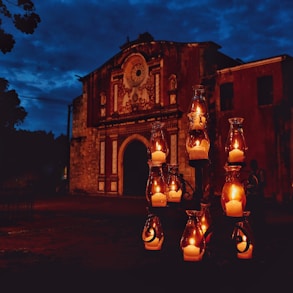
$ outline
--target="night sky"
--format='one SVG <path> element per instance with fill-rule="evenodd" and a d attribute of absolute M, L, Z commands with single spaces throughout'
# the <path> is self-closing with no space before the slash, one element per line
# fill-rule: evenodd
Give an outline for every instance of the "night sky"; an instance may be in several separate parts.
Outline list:
<path fill-rule="evenodd" d="M 49 0 L 43 1 L 33 0 L 36 7 L 36 12 L 41 16 L 41 22 L 33 35 L 22 34 L 8 24 L 8 30 L 3 21 L 3 27 L 15 36 L 16 44 L 11 52 L 4 54 L 0 51 L 0 76 L 8 80 L 10 84 L 10 89 L 15 89 L 21 100 L 21 104 L 28 113 L 25 121 L 19 128 L 32 131 L 39 130 L 52 131 L 57 137 L 61 134 L 66 134 L 67 124 L 68 105 L 78 96 L 82 93 L 82 85 L 77 76 L 83 76 L 98 68 L 120 51 L 119 47 L 125 43 L 128 37 L 130 41 L 137 39 L 138 35 L 148 31 L 157 40 L 185 42 L 196 42 L 213 41 L 222 47 L 219 51 L 233 58 L 239 58 L 246 62 L 286 54 L 293 56 L 293 0 L 251 1 L 201 0 L 197 1 L 179 0 L 106 0 L 102 1 L 86 0 Z"/>

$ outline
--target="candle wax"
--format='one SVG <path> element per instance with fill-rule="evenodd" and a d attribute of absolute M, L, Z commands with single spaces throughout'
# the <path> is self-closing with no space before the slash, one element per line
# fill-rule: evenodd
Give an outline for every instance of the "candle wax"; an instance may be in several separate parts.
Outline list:
<path fill-rule="evenodd" d="M 248 249 L 247 250 L 247 251 L 244 251 L 246 247 L 247 245 L 248 244 L 244 241 L 237 244 L 237 248 L 239 251 L 243 251 L 245 252 L 239 252 L 237 253 L 237 257 L 240 259 L 250 259 L 252 258 L 253 246 L 254 245 L 250 244 Z"/>
<path fill-rule="evenodd" d="M 163 207 L 167 205 L 167 198 L 165 194 L 161 193 L 156 193 L 151 196 L 151 198 L 152 206 L 155 207 Z"/>
<path fill-rule="evenodd" d="M 190 152 L 189 154 L 189 158 L 190 160 L 203 159 L 208 159 L 208 154 L 206 150 L 205 149 L 205 148 L 199 146 L 197 147 L 193 147 Z"/>
<path fill-rule="evenodd" d="M 171 202 L 180 202 L 182 194 L 182 190 L 180 188 L 177 192 L 172 190 L 170 191 L 169 192 L 168 197 L 168 201 Z"/>
<path fill-rule="evenodd" d="M 157 236 L 153 241 L 149 242 L 144 242 L 145 249 L 148 250 L 159 250 L 161 249 L 164 238 L 163 236 L 160 240 Z"/>
<path fill-rule="evenodd" d="M 226 210 L 226 214 L 227 216 L 236 217 L 242 217 L 243 215 L 242 203 L 240 201 L 236 200 L 230 200 L 229 202 L 225 203 Z"/>
<path fill-rule="evenodd" d="M 155 163 L 160 164 L 165 162 L 166 160 L 166 154 L 164 152 L 160 151 L 153 151 L 151 157 L 152 155 L 152 162 Z"/>
<path fill-rule="evenodd" d="M 244 152 L 238 149 L 233 149 L 233 150 L 229 152 L 229 154 L 228 161 L 231 162 L 243 162 L 244 160 Z"/>
<path fill-rule="evenodd" d="M 207 140 L 205 139 L 204 138 L 201 142 L 197 141 L 196 140 L 196 145 L 192 147 L 189 147 L 187 144 L 187 151 L 189 154 L 189 159 L 191 160 L 204 159 L 208 159 L 209 144 Z"/>
<path fill-rule="evenodd" d="M 200 252 L 200 248 L 193 245 L 189 245 L 185 247 L 183 247 L 183 255 L 184 261 L 200 261 L 202 258 L 202 254 Z"/>

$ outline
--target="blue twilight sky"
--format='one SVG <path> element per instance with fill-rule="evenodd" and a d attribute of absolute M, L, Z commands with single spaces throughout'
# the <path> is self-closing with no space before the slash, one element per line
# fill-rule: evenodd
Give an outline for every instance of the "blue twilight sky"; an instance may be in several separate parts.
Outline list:
<path fill-rule="evenodd" d="M 0 53 L 0 77 L 6 78 L 10 84 L 10 89 L 15 89 L 19 95 L 22 105 L 28 113 L 25 121 L 20 128 L 32 131 L 39 130 L 52 131 L 55 135 L 66 134 L 68 107 L 74 98 L 80 95 L 82 91 L 81 84 L 76 76 L 83 76 L 99 67 L 109 59 L 119 52 L 119 47 L 126 42 L 128 37 L 131 41 L 136 39 L 140 33 L 148 32 L 157 40 L 185 42 L 192 42 L 213 41 L 222 47 L 219 51 L 233 58 L 239 58 L 247 62 L 283 54 L 293 55 L 293 0 L 267 0 L 263 1 L 247 0 L 130 0 L 34 0 L 36 11 L 41 16 L 41 22 L 33 35 L 26 35 L 19 33 L 8 22 L 8 28 L 15 36 L 16 43 L 12 52 L 4 54 Z"/>

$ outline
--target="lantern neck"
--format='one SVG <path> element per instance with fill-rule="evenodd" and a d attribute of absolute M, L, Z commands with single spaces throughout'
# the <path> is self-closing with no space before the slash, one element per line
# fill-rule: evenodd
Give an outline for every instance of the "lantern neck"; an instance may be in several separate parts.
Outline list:
<path fill-rule="evenodd" d="M 240 181 L 239 180 L 240 176 L 240 172 L 241 166 L 237 165 L 227 165 L 224 167 L 226 171 L 226 177 L 225 181 L 228 182 Z"/>

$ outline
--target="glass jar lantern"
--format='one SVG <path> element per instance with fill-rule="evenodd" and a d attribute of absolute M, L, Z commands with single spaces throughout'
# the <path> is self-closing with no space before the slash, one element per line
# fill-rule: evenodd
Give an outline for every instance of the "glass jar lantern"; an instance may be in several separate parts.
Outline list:
<path fill-rule="evenodd" d="M 161 222 L 159 217 L 153 213 L 149 213 L 146 220 L 142 233 L 142 239 L 144 243 L 144 246 L 146 250 L 161 250 L 162 245 L 164 240 L 164 235 Z"/>
<path fill-rule="evenodd" d="M 164 177 L 162 170 L 162 167 L 157 165 L 152 165 L 150 162 L 149 167 L 149 174 L 146 186 L 146 198 L 150 205 L 150 206 L 155 207 L 165 207 L 167 204 L 167 196 L 165 193 L 166 185 Z"/>
<path fill-rule="evenodd" d="M 201 85 L 196 85 L 193 87 L 194 93 L 189 109 L 189 113 L 187 115 L 189 123 L 189 130 L 202 130 L 206 128 L 207 122 L 207 112 L 208 114 L 205 96 L 205 91 L 203 86 Z"/>
<path fill-rule="evenodd" d="M 166 162 L 166 158 L 169 152 L 167 141 L 165 137 L 163 129 L 164 123 L 160 122 L 161 121 L 157 121 L 152 124 L 152 125 L 150 141 L 149 149 L 150 157 L 151 160 L 153 165 L 160 165 Z"/>
<path fill-rule="evenodd" d="M 228 164 L 232 164 L 235 165 L 239 164 L 240 165 L 244 164 L 245 158 L 245 154 L 248 148 L 247 148 L 243 131 L 243 126 L 242 126 L 244 119 L 245 118 L 236 117 L 232 118 L 228 119 L 230 125 L 228 135 L 225 146 L 225 151 L 227 155 L 227 160 Z"/>
<path fill-rule="evenodd" d="M 252 259 L 254 251 L 255 243 L 252 230 L 250 225 L 249 222 L 248 218 L 250 214 L 250 211 L 244 211 L 243 216 L 243 220 L 240 221 L 236 223 L 233 231 L 232 238 L 235 242 L 235 245 L 237 253 L 237 258 L 240 259 Z"/>
<path fill-rule="evenodd" d="M 194 262 L 201 261 L 203 257 L 206 248 L 206 244 L 204 234 L 201 228 L 200 221 L 199 219 L 201 215 L 202 211 L 192 210 L 186 210 L 186 212 L 188 219 L 180 241 L 180 246 L 182 250 L 183 256 L 184 261 L 190 261 Z"/>
<path fill-rule="evenodd" d="M 222 189 L 221 198 L 221 204 L 224 212 L 226 216 L 233 217 L 242 217 L 246 204 L 246 197 L 244 187 L 239 178 L 240 176 L 240 172 L 241 166 L 235 165 L 226 165 L 225 167 L 226 173 L 225 182 Z"/>
<path fill-rule="evenodd" d="M 206 128 L 207 128 L 207 122 L 208 114 L 205 96 L 205 91 L 203 85 L 196 85 L 193 87 L 194 95 L 191 102 L 187 116 L 189 124 L 188 127 L 188 131 L 186 141 L 186 150 L 191 161 L 196 160 L 207 160 L 210 146 L 210 142 L 208 136 Z"/>
<path fill-rule="evenodd" d="M 181 182 L 178 176 L 178 164 L 172 164 L 168 165 L 167 185 L 167 191 L 166 189 L 167 197 L 167 201 L 170 202 L 180 202 L 181 200 L 182 195 Z"/>
<path fill-rule="evenodd" d="M 208 160 L 209 155 L 210 143 L 207 133 L 205 130 L 190 130 L 187 135 L 186 142 L 186 150 L 188 154 L 189 160 Z"/>

